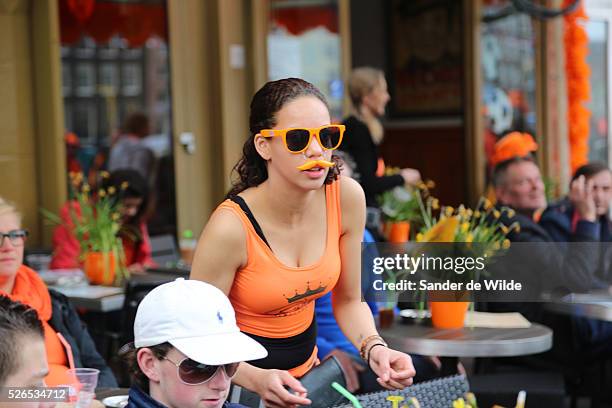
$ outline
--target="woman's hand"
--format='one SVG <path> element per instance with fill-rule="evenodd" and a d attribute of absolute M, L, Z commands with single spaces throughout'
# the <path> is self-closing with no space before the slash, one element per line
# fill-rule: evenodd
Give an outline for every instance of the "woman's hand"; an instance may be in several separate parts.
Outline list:
<path fill-rule="evenodd" d="M 145 267 L 141 264 L 139 263 L 135 263 L 133 264 L 128 266 L 127 268 L 130 274 L 134 274 L 141 275 L 146 273 Z"/>
<path fill-rule="evenodd" d="M 296 407 L 299 405 L 310 405 L 311 401 L 306 398 L 307 391 L 298 380 L 293 377 L 288 371 L 271 369 L 263 371 L 257 376 L 254 390 L 262 399 L 266 407 Z M 284 387 L 288 387 L 295 393 L 293 394 Z"/>
<path fill-rule="evenodd" d="M 414 186 L 418 184 L 421 180 L 421 175 L 419 171 L 415 169 L 407 168 L 405 168 L 400 170 L 400 174 L 404 179 L 405 184 L 410 186 Z"/>
<path fill-rule="evenodd" d="M 377 346 L 370 349 L 369 361 L 371 369 L 378 375 L 377 381 L 383 387 L 390 390 L 397 389 L 403 389 L 411 385 L 416 372 L 412 363 L 412 359 L 409 355 L 389 348 L 384 346 Z"/>

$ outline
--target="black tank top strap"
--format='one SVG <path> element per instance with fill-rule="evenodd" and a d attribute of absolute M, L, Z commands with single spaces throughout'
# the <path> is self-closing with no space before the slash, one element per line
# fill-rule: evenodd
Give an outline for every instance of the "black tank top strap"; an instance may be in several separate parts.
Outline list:
<path fill-rule="evenodd" d="M 254 216 L 252 212 L 243 198 L 237 195 L 235 195 L 229 198 L 237 204 L 238 204 L 250 221 L 253 227 L 258 235 L 265 243 L 269 248 L 270 246 L 260 226 Z"/>

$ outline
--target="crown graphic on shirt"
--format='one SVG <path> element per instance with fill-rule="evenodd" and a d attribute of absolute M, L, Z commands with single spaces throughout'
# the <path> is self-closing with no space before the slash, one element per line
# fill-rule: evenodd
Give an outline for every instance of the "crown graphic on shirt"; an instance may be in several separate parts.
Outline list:
<path fill-rule="evenodd" d="M 292 303 L 308 297 L 314 295 L 324 292 L 326 288 L 320 281 L 319 285 L 320 286 L 312 290 L 310 287 L 310 282 L 307 282 L 307 286 L 306 291 L 302 293 L 298 293 L 296 289 L 295 291 L 295 295 L 289 298 L 287 296 L 283 295 L 286 299 L 287 299 L 288 303 Z"/>

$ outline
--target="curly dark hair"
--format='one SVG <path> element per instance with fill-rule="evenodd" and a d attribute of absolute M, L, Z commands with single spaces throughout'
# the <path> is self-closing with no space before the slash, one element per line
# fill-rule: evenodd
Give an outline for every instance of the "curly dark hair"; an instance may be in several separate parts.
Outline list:
<path fill-rule="evenodd" d="M 288 103 L 302 96 L 313 96 L 319 99 L 329 110 L 329 106 L 323 94 L 315 86 L 308 82 L 297 78 L 288 78 L 269 82 L 256 92 L 251 101 L 249 122 L 250 134 L 243 147 L 243 156 L 234 167 L 232 171 L 238 175 L 232 182 L 232 186 L 226 197 L 232 197 L 247 189 L 258 185 L 265 181 L 268 177 L 266 162 L 256 150 L 254 142 L 256 136 L 261 130 L 273 128 L 276 124 L 276 114 Z M 339 177 L 339 159 L 332 154 L 332 159 L 337 165 L 331 168 L 325 180 L 325 184 L 330 184 Z"/>

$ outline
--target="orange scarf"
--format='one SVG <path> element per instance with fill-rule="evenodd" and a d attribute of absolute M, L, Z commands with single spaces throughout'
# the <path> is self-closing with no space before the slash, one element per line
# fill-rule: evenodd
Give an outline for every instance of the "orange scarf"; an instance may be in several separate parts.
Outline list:
<path fill-rule="evenodd" d="M 7 296 L 13 300 L 26 304 L 36 310 L 44 328 L 45 345 L 49 367 L 49 374 L 45 379 L 46 385 L 51 386 L 69 384 L 70 380 L 66 372 L 68 369 L 68 360 L 66 355 L 66 351 L 59 339 L 57 334 L 48 322 L 51 318 L 52 312 L 51 298 L 47 287 L 44 282 L 35 271 L 23 265 L 17 271 L 12 292 L 9 294 L 0 290 L 0 294 Z"/>

